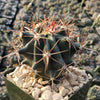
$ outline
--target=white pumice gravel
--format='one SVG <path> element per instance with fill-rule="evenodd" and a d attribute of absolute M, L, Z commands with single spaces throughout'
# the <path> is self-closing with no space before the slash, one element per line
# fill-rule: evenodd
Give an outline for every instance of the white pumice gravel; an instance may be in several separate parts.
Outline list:
<path fill-rule="evenodd" d="M 68 96 L 75 92 L 76 91 L 80 88 L 87 82 L 91 79 L 92 79 L 92 76 L 91 75 L 86 73 L 85 70 L 82 70 L 78 68 L 71 66 L 68 67 L 68 71 L 65 72 L 64 77 L 59 80 L 59 83 L 56 84 L 55 82 L 53 85 L 53 87 L 47 83 L 50 83 L 47 81 L 43 81 L 42 77 L 37 80 L 32 76 L 36 75 L 32 71 L 31 67 L 28 66 L 24 64 L 20 67 L 16 67 L 16 69 L 12 72 L 8 74 L 7 73 L 7 78 L 12 82 L 21 88 L 22 88 L 22 90 L 26 92 L 32 96 L 37 100 L 68 100 Z"/>

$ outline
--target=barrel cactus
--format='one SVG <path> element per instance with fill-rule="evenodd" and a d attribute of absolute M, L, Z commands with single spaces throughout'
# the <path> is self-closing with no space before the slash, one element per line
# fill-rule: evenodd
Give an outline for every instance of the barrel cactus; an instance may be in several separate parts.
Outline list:
<path fill-rule="evenodd" d="M 21 34 L 21 36 L 23 44 L 23 48 L 19 49 L 19 54 L 23 55 L 26 59 L 21 63 L 31 66 L 36 73 L 35 77 L 37 77 L 41 76 L 45 79 L 57 78 L 57 76 L 59 76 L 61 69 L 62 69 L 69 64 L 73 64 L 73 62 L 71 59 L 71 58 L 74 54 L 79 48 L 80 45 L 74 41 L 76 37 L 79 37 L 79 35 L 73 34 L 73 29 L 70 28 L 71 24 L 69 25 L 64 23 L 61 19 L 56 21 L 55 17 L 54 16 L 50 18 L 48 18 L 44 17 L 44 20 L 41 19 L 40 23 L 36 17 L 36 21 L 31 23 L 32 24 L 26 25 L 25 24 L 24 30 Z"/>

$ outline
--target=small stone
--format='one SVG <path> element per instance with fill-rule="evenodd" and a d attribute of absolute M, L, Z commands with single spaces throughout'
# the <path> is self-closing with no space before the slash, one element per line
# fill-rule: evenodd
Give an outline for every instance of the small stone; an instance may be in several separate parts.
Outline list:
<path fill-rule="evenodd" d="M 7 75 L 8 80 L 11 80 L 9 81 L 14 82 L 13 78 L 8 74 Z"/>
<path fill-rule="evenodd" d="M 35 2 L 35 6 L 37 7 L 40 6 L 38 7 L 42 6 L 42 1 L 40 0 L 36 0 Z"/>
<path fill-rule="evenodd" d="M 44 87 L 43 86 L 37 83 L 36 82 L 35 87 L 40 88 Z"/>
<path fill-rule="evenodd" d="M 91 8 L 95 6 L 93 2 L 89 1 L 86 1 L 86 6 L 87 8 Z"/>
<path fill-rule="evenodd" d="M 83 85 L 83 83 L 80 83 L 79 85 L 80 89 Z"/>
<path fill-rule="evenodd" d="M 13 76 L 15 72 L 16 73 L 19 69 L 17 66 L 14 71 L 8 74 L 11 76 Z"/>
<path fill-rule="evenodd" d="M 21 89 L 27 93 L 29 93 L 29 90 L 27 89 L 23 89 L 23 88 Z"/>
<path fill-rule="evenodd" d="M 81 75 L 82 77 L 87 78 L 87 75 L 85 70 L 82 70 Z"/>
<path fill-rule="evenodd" d="M 38 98 L 38 100 L 45 100 L 42 98 Z"/>
<path fill-rule="evenodd" d="M 100 52 L 100 41 L 99 43 L 93 46 L 93 50 L 97 50 L 95 51 Z M 97 65 L 98 64 L 100 64 L 100 56 L 99 54 L 96 58 Z"/>
<path fill-rule="evenodd" d="M 68 80 L 63 80 L 63 84 L 62 85 L 66 88 L 68 88 L 70 84 L 69 84 Z"/>
<path fill-rule="evenodd" d="M 88 26 L 85 27 L 81 29 L 86 33 L 94 33 L 95 31 L 92 27 Z"/>
<path fill-rule="evenodd" d="M 97 32 L 100 36 L 100 27 L 96 27 Z M 99 42 L 100 42 L 100 41 L 99 40 Z M 100 45 L 100 44 L 99 43 L 99 45 Z"/>
<path fill-rule="evenodd" d="M 37 79 L 34 79 L 33 83 L 32 81 L 32 86 L 34 87 L 37 81 Z"/>
<path fill-rule="evenodd" d="M 53 100 L 51 91 L 49 90 L 44 91 L 41 95 L 42 99 L 45 100 Z"/>
<path fill-rule="evenodd" d="M 88 36 L 88 41 L 91 40 L 92 41 L 91 44 L 98 43 L 99 39 L 100 39 L 98 35 L 94 33 L 90 34 Z"/>
<path fill-rule="evenodd" d="M 31 84 L 29 83 L 23 83 L 23 88 L 27 88 L 31 86 Z"/>
<path fill-rule="evenodd" d="M 41 89 L 36 88 L 35 87 L 33 92 L 32 90 L 32 96 L 37 100 L 38 99 L 41 92 Z"/>
<path fill-rule="evenodd" d="M 45 85 L 46 85 L 50 82 L 48 81 L 43 81 L 38 84 Z"/>
<path fill-rule="evenodd" d="M 78 85 L 79 84 L 77 80 L 77 75 L 75 75 L 75 74 L 71 72 L 69 75 L 68 81 L 69 81 L 72 86 Z"/>
<path fill-rule="evenodd" d="M 67 93 L 68 95 L 69 90 L 64 88 L 65 87 L 61 86 L 59 88 L 59 94 L 62 94 L 60 95 L 65 96 Z"/>
<path fill-rule="evenodd" d="M 19 71 L 24 74 L 28 73 L 32 70 L 31 69 L 30 67 L 25 65 L 24 63 L 20 68 Z"/>
<path fill-rule="evenodd" d="M 91 14 L 96 13 L 94 12 L 99 12 L 98 8 L 96 7 L 92 7 L 90 13 Z"/>
<path fill-rule="evenodd" d="M 93 20 L 95 20 L 99 14 L 100 13 L 94 12 L 93 16 L 92 17 Z"/>
<path fill-rule="evenodd" d="M 64 100 L 68 100 L 68 95 L 64 97 Z"/>
<path fill-rule="evenodd" d="M 24 82 L 26 75 L 27 77 L 27 74 L 24 74 L 20 75 L 20 76 L 16 82 L 16 85 L 20 87 L 23 87 L 23 85 L 25 81 Z"/>
<path fill-rule="evenodd" d="M 72 86 L 78 86 L 79 85 L 78 81 L 70 80 L 72 81 L 70 81 Z"/>
<path fill-rule="evenodd" d="M 80 18 L 85 18 L 86 16 L 86 14 L 84 14 L 80 13 L 79 15 L 78 13 L 79 18 L 82 19 Z"/>
<path fill-rule="evenodd" d="M 92 21 L 90 19 L 86 18 L 82 18 L 81 22 L 83 22 L 81 23 L 85 25 L 83 26 L 88 26 L 92 25 Z"/>
<path fill-rule="evenodd" d="M 62 94 L 56 93 L 53 95 L 53 100 L 62 100 L 64 98 L 60 95 Z"/>
<path fill-rule="evenodd" d="M 77 68 L 72 68 L 74 69 L 74 73 L 77 75 L 81 75 L 81 70 Z"/>
<path fill-rule="evenodd" d="M 43 81 L 43 78 L 39 78 L 38 80 L 38 84 L 39 83 Z"/>
<path fill-rule="evenodd" d="M 75 71 L 71 72 L 69 75 L 69 78 L 73 80 L 77 80 L 77 75 L 73 72 Z"/>
<path fill-rule="evenodd" d="M 21 26 L 21 21 L 17 20 L 16 21 L 15 23 L 14 21 L 14 29 L 19 30 Z"/>
<path fill-rule="evenodd" d="M 85 81 L 83 77 L 82 76 L 78 76 L 78 80 L 77 78 L 78 82 L 81 82 Z"/>
<path fill-rule="evenodd" d="M 6 18 L 0 18 L 0 24 L 10 24 L 11 22 L 11 20 L 9 20 Z"/>
<path fill-rule="evenodd" d="M 48 84 L 48 86 L 43 87 L 42 86 L 41 91 L 45 92 L 43 91 L 50 90 L 51 92 L 51 88 Z"/>
<path fill-rule="evenodd" d="M 92 79 L 92 77 L 89 73 L 88 75 L 88 78 L 91 79 Z"/>
<path fill-rule="evenodd" d="M 11 11 L 6 9 L 4 12 L 4 16 L 5 15 L 9 16 L 14 17 L 14 16 Z"/>
<path fill-rule="evenodd" d="M 18 74 L 19 72 L 20 67 L 16 67 L 14 71 L 8 75 L 13 75 L 13 77 L 17 76 L 17 72 Z"/>
<path fill-rule="evenodd" d="M 19 78 L 15 77 L 12 79 L 16 82 L 19 80 L 17 79 Z"/>
<path fill-rule="evenodd" d="M 97 65 L 98 64 L 100 64 L 100 56 L 99 54 L 96 58 Z"/>
<path fill-rule="evenodd" d="M 33 90 L 33 87 L 29 86 L 31 87 L 28 87 L 28 89 L 30 92 L 30 94 Z"/>
<path fill-rule="evenodd" d="M 5 30 L 9 30 L 12 29 L 8 26 L 1 24 L 0 23 L 0 27 L 1 31 Z M 1 40 L 1 39 L 0 38 L 0 40 Z"/>
<path fill-rule="evenodd" d="M 72 90 L 77 91 L 79 88 L 79 86 L 76 86 L 72 88 L 74 89 Z"/>

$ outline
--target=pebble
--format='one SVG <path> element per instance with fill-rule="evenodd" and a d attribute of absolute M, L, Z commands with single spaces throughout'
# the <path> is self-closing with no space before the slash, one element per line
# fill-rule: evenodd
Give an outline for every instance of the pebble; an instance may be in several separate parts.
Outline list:
<path fill-rule="evenodd" d="M 99 54 L 96 58 L 96 63 L 99 64 L 100 64 L 100 56 Z"/>
<path fill-rule="evenodd" d="M 86 6 L 87 8 L 91 8 L 94 7 L 94 3 L 90 1 L 86 1 Z"/>
<path fill-rule="evenodd" d="M 91 14 L 93 15 L 96 11 L 97 12 L 99 13 L 99 11 L 97 7 L 92 7 L 90 13 Z"/>
<path fill-rule="evenodd" d="M 22 88 L 22 90 L 29 94 L 29 90 L 27 89 Z"/>
<path fill-rule="evenodd" d="M 9 80 L 14 83 L 14 79 L 8 74 L 7 76 L 8 80 Z"/>
<path fill-rule="evenodd" d="M 68 100 L 68 96 L 66 96 L 65 95 L 64 100 Z"/>
<path fill-rule="evenodd" d="M 19 78 L 15 77 L 13 79 L 15 82 L 19 80 L 17 79 Z"/>
<path fill-rule="evenodd" d="M 9 30 L 12 29 L 8 26 L 1 24 L 0 27 L 1 31 L 5 30 Z"/>
<path fill-rule="evenodd" d="M 62 85 L 66 88 L 67 88 L 71 85 L 70 84 L 67 79 L 65 81 L 64 79 Z"/>
<path fill-rule="evenodd" d="M 82 70 L 81 72 L 81 76 L 85 78 L 87 78 L 87 75 L 85 70 Z"/>
<path fill-rule="evenodd" d="M 63 97 L 60 95 L 62 94 L 56 93 L 53 95 L 53 99 L 51 100 L 63 100 Z"/>
<path fill-rule="evenodd" d="M 77 91 L 79 88 L 79 86 L 74 86 L 73 89 L 73 91 Z"/>
<path fill-rule="evenodd" d="M 6 18 L 0 18 L 0 24 L 4 24 L 2 25 L 6 24 L 7 25 L 11 23 L 11 20 L 9 20 Z"/>
<path fill-rule="evenodd" d="M 92 79 L 92 77 L 89 73 L 88 75 L 88 78 L 91 79 Z"/>
<path fill-rule="evenodd" d="M 93 21 L 94 20 L 98 17 L 99 13 L 95 12 L 94 12 L 92 16 Z"/>
<path fill-rule="evenodd" d="M 75 86 L 79 85 L 78 81 L 72 80 L 70 80 L 70 82 L 72 86 Z"/>
<path fill-rule="evenodd" d="M 47 90 L 50 90 L 51 92 L 51 88 L 48 84 L 47 86 L 41 88 L 42 93 L 43 92 Z"/>
<path fill-rule="evenodd" d="M 78 76 L 81 75 L 81 70 L 80 70 L 76 68 L 72 68 L 74 69 L 74 73 Z"/>
<path fill-rule="evenodd" d="M 70 73 L 69 76 L 68 80 L 72 86 L 77 85 L 79 84 L 77 80 L 77 75 L 73 74 L 75 73 Z"/>
<path fill-rule="evenodd" d="M 77 78 L 78 82 L 82 82 L 86 80 L 82 77 L 80 76 L 78 76 L 78 80 Z"/>
<path fill-rule="evenodd" d="M 96 27 L 97 32 L 100 36 L 100 26 L 98 27 Z"/>
<path fill-rule="evenodd" d="M 22 6 L 27 5 L 30 3 L 30 0 L 29 1 L 25 0 L 21 0 L 20 2 L 22 3 L 20 3 Z"/>
<path fill-rule="evenodd" d="M 24 85 L 21 87 L 26 88 L 27 88 L 31 86 L 33 84 L 27 83 L 26 82 L 22 84 Z"/>
<path fill-rule="evenodd" d="M 46 85 L 50 82 L 48 81 L 43 81 L 38 84 L 45 85 Z"/>
<path fill-rule="evenodd" d="M 79 84 L 79 85 L 80 89 L 83 85 L 83 83 Z"/>
<path fill-rule="evenodd" d="M 42 98 L 38 98 L 38 100 L 45 100 Z"/>
<path fill-rule="evenodd" d="M 40 88 L 44 87 L 43 86 L 37 83 L 36 82 L 35 87 Z"/>
<path fill-rule="evenodd" d="M 42 99 L 45 100 L 53 100 L 52 94 L 50 90 L 48 90 L 44 91 L 41 95 Z M 55 100 L 56 100 L 56 99 L 55 98 Z"/>
<path fill-rule="evenodd" d="M 21 21 L 17 20 L 16 21 L 15 23 L 14 21 L 14 28 L 15 30 L 19 30 L 21 25 Z"/>
<path fill-rule="evenodd" d="M 83 26 L 88 26 L 92 25 L 92 21 L 90 19 L 86 18 L 82 18 L 81 22 L 83 22 L 81 23 L 85 25 Z"/>
<path fill-rule="evenodd" d="M 79 15 L 78 13 L 78 17 L 81 19 L 86 17 L 86 14 L 84 14 L 80 13 Z"/>
<path fill-rule="evenodd" d="M 91 44 L 98 43 L 99 39 L 100 39 L 98 35 L 94 33 L 90 34 L 88 36 L 88 41 L 91 41 Z"/>
<path fill-rule="evenodd" d="M 41 89 L 36 88 L 35 87 L 33 92 L 32 90 L 32 96 L 37 100 L 38 99 L 41 92 Z"/>
<path fill-rule="evenodd" d="M 9 16 L 13 18 L 14 16 L 12 12 L 8 9 L 9 10 L 6 10 L 2 13 L 5 15 Z"/>
<path fill-rule="evenodd" d="M 60 86 L 59 89 L 59 94 L 61 94 L 63 96 L 67 95 L 69 91 L 70 90 L 66 89 L 62 86 Z"/>
<path fill-rule="evenodd" d="M 53 90 L 58 93 L 59 91 L 59 87 L 60 85 L 59 84 L 61 83 L 57 84 L 54 83 L 53 86 Z"/>
<path fill-rule="evenodd" d="M 94 33 L 95 31 L 92 27 L 88 26 L 87 26 L 83 28 L 83 31 L 86 33 Z"/>

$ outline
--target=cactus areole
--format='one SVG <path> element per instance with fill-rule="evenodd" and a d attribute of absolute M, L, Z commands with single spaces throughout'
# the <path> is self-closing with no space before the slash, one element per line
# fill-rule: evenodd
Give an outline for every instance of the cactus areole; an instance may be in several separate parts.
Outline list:
<path fill-rule="evenodd" d="M 27 30 L 23 32 L 21 36 L 23 44 L 23 48 L 19 49 L 19 54 L 23 55 L 26 59 L 21 63 L 26 64 L 32 67 L 34 71 L 35 69 L 36 71 L 36 77 L 43 76 L 45 80 L 46 79 L 55 78 L 60 72 L 60 68 L 61 70 L 64 66 L 72 63 L 71 57 L 73 56 L 76 51 L 77 50 L 78 50 L 80 45 L 77 42 L 76 44 L 73 40 L 75 36 L 76 37 L 79 35 L 71 35 L 70 37 L 70 34 L 73 34 L 71 30 L 69 33 L 70 27 L 68 30 L 67 25 L 63 25 L 62 24 L 60 20 L 60 24 L 53 19 L 55 18 L 49 19 L 45 18 L 42 22 L 39 23 L 38 21 L 32 24 L 34 28 L 30 28 L 30 25 L 29 27 L 25 27 Z M 63 26 L 63 30 L 62 27 L 62 25 Z"/>

